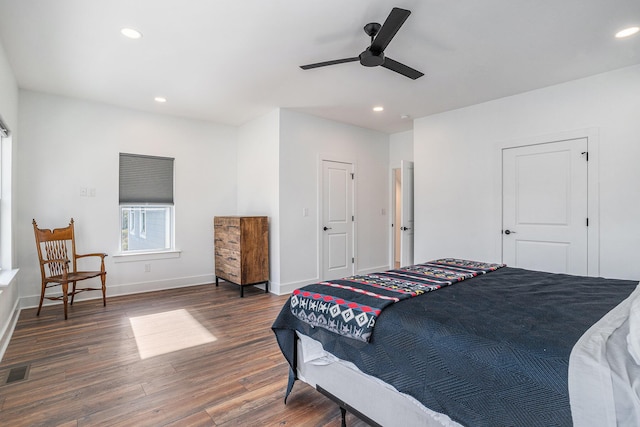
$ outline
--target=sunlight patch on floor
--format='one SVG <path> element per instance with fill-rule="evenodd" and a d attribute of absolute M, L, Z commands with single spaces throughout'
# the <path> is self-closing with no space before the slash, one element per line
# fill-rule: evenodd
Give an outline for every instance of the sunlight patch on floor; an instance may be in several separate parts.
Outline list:
<path fill-rule="evenodd" d="M 217 338 L 213 335 L 184 309 L 176 310 L 129 318 L 136 341 L 140 358 L 144 359 L 216 341 Z"/>

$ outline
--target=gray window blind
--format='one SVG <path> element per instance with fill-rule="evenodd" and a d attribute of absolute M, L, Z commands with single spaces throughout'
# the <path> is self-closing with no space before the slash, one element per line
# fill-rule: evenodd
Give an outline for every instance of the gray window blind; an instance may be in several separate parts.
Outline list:
<path fill-rule="evenodd" d="M 174 164 L 174 158 L 158 157 L 124 153 L 120 153 L 119 166 L 119 204 L 173 204 Z"/>

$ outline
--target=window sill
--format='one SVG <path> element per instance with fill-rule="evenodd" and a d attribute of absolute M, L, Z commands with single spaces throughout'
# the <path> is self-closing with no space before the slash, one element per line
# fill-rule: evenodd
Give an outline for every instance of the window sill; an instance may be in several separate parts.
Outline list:
<path fill-rule="evenodd" d="M 12 269 L 10 270 L 0 270 L 0 287 L 6 287 L 10 285 L 19 271 L 19 269 Z"/>
<path fill-rule="evenodd" d="M 181 254 L 181 250 L 173 250 L 171 251 L 143 252 L 131 253 L 120 253 L 112 256 L 115 263 L 135 262 L 144 261 L 155 260 L 168 259 L 179 258 Z"/>

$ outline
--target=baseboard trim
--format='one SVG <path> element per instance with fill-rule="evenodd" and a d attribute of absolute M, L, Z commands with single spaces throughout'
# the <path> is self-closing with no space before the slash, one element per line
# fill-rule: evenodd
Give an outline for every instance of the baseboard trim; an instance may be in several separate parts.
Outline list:
<path fill-rule="evenodd" d="M 114 285 L 109 285 L 108 288 L 107 296 L 114 296 L 125 295 L 162 290 L 216 283 L 215 282 L 215 274 L 207 274 L 205 275 L 193 276 L 163 280 L 155 280 L 147 282 L 141 282 L 128 284 Z"/>
<path fill-rule="evenodd" d="M 283 284 L 274 284 L 271 288 L 276 295 L 283 295 L 292 293 L 294 290 L 309 284 L 317 283 L 320 279 L 316 277 L 311 279 Z"/>
<path fill-rule="evenodd" d="M 147 282 L 141 282 L 135 283 L 114 285 L 107 283 L 107 298 L 112 297 L 170 289 L 215 283 L 215 277 L 212 273 L 206 275 L 194 276 L 163 280 L 155 280 Z M 38 306 L 40 295 L 25 296 L 20 299 L 22 308 L 32 308 Z M 76 301 L 97 299 L 101 298 L 101 292 L 83 292 L 76 297 Z M 60 304 L 60 302 L 56 302 L 45 300 L 44 305 L 49 305 Z"/>

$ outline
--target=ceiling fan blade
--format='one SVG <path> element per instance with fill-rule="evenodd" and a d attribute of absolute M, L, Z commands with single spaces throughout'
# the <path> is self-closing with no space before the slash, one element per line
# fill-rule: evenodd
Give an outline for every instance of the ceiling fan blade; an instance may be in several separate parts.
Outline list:
<path fill-rule="evenodd" d="M 359 57 L 354 57 L 350 58 L 347 58 L 329 61 L 322 62 L 311 64 L 300 66 L 303 70 L 306 70 L 321 67 L 338 64 L 350 62 L 354 62 L 359 60 Z"/>
<path fill-rule="evenodd" d="M 424 75 L 425 74 L 401 63 L 387 57 L 386 57 L 382 67 L 386 68 L 392 71 L 394 71 L 414 80 Z"/>
<path fill-rule="evenodd" d="M 388 45 L 409 16 L 411 11 L 394 7 L 377 34 L 370 47 L 370 50 L 377 52 L 383 52 Z"/>

